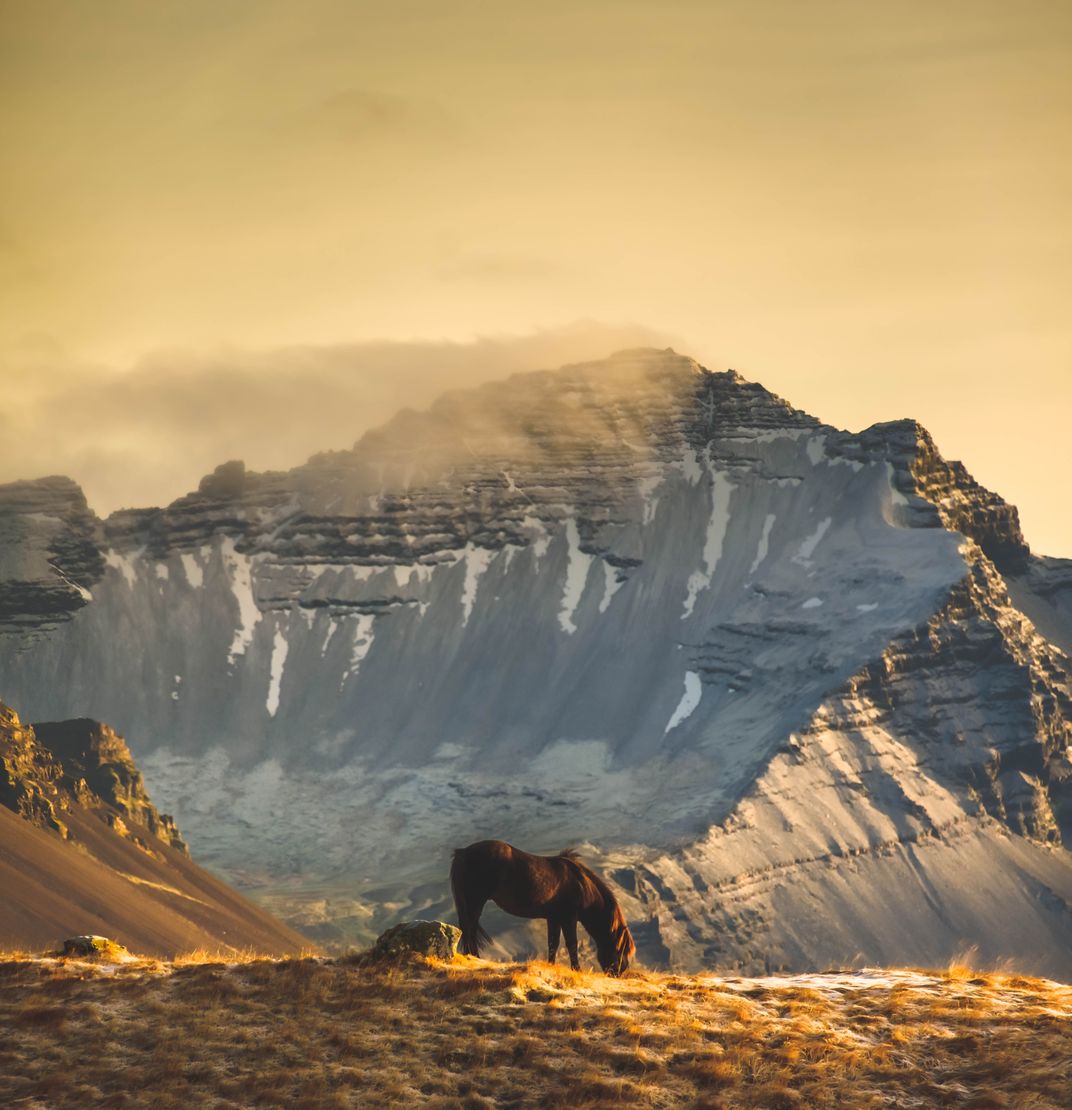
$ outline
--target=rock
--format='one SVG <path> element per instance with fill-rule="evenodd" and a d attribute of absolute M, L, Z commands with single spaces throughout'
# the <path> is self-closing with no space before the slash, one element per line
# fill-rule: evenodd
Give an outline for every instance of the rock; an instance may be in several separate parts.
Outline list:
<path fill-rule="evenodd" d="M 106 937 L 95 935 L 84 935 L 69 938 L 63 942 L 61 956 L 103 960 L 109 962 L 124 962 L 135 958 L 125 947 Z"/>
<path fill-rule="evenodd" d="M 457 946 L 461 937 L 461 931 L 455 926 L 439 921 L 416 920 L 403 922 L 389 929 L 378 937 L 371 954 L 375 959 L 386 959 L 409 955 L 427 956 L 445 960 L 453 959 L 457 952 Z"/>

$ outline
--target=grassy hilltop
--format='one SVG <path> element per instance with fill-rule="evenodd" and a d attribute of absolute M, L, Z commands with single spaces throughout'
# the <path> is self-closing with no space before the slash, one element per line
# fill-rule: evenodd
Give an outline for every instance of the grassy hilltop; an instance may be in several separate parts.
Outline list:
<path fill-rule="evenodd" d="M 1044 980 L 957 968 L 942 972 L 853 972 L 753 979 L 632 973 L 620 981 L 542 963 L 496 964 L 465 958 L 386 965 L 351 959 L 140 960 L 114 965 L 13 956 L 0 960 L 0 1104 L 28 1107 L 484 1107 L 754 1107 L 875 1106 L 1068 1107 L 1072 1101 L 1072 988 Z"/>

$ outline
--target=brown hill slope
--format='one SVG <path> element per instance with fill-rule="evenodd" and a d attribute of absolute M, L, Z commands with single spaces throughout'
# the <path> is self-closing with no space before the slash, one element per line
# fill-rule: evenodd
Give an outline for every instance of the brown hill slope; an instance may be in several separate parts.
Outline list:
<path fill-rule="evenodd" d="M 51 960 L 0 961 L 0 1101 L 63 1107 L 412 1107 L 465 1108 L 590 1107 L 856 1107 L 879 1106 L 1068 1107 L 1072 1053 L 1072 989 L 1053 982 L 955 969 L 947 973 L 866 972 L 755 979 L 633 974 L 619 980 L 538 964 L 495 965 L 468 959 L 390 966 L 309 959 L 177 965 L 146 961 L 110 968 Z"/>
<path fill-rule="evenodd" d="M 42 727 L 41 734 L 63 737 L 55 752 L 43 744 L 32 727 L 22 725 L 14 712 L 0 706 L 0 945 L 40 951 L 75 933 L 105 934 L 136 951 L 165 957 L 193 950 L 253 950 L 266 954 L 294 953 L 308 947 L 308 942 L 196 865 L 189 857 L 170 818 L 157 812 L 148 799 L 125 745 L 109 728 L 86 720 Z"/>

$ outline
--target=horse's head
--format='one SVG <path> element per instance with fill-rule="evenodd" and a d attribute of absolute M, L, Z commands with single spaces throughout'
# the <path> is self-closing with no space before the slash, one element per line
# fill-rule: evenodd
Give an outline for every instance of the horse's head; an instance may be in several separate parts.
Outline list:
<path fill-rule="evenodd" d="M 607 934 L 598 938 L 596 943 L 598 960 L 603 971 L 613 977 L 621 976 L 628 968 L 630 960 L 635 953 L 635 944 L 620 908 L 615 904 L 612 912 Z"/>
<path fill-rule="evenodd" d="M 604 973 L 617 977 L 626 971 L 636 948 L 625 918 L 613 893 L 605 881 L 578 859 L 574 853 L 563 853 L 561 857 L 570 863 L 580 884 L 580 920 L 596 944 L 597 958 Z"/>

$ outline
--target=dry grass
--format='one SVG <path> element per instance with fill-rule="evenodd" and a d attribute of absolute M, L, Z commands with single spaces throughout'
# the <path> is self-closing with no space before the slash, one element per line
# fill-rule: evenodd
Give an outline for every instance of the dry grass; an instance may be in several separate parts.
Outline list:
<path fill-rule="evenodd" d="M 768 1107 L 876 1106 L 1067 1107 L 1072 1103 L 1072 988 L 1041 980 L 955 967 L 943 972 L 871 972 L 756 979 L 634 974 L 618 981 L 539 963 L 504 965 L 469 959 L 375 966 L 359 960 L 220 958 L 208 953 L 178 961 L 106 965 L 15 956 L 0 959 L 0 1104 L 30 1107 L 409 1107 Z"/>

